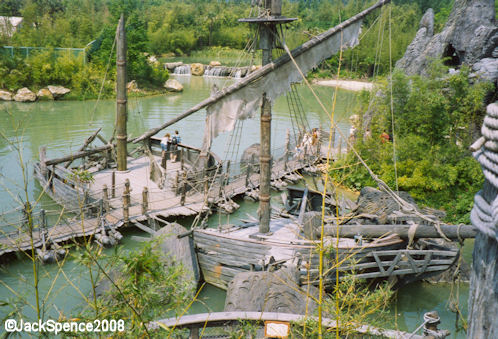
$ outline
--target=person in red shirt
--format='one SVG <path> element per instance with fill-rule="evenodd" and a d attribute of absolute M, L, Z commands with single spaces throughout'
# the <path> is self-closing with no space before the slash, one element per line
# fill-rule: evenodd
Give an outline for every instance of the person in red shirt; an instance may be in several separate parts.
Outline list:
<path fill-rule="evenodd" d="M 383 143 L 385 143 L 390 141 L 390 138 L 389 133 L 388 135 L 386 131 L 382 131 L 384 132 L 380 135 L 381 141 Z"/>

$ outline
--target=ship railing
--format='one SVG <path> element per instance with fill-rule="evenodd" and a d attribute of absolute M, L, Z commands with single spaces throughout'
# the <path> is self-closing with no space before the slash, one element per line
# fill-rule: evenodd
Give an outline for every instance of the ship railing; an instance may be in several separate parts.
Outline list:
<path fill-rule="evenodd" d="M 159 331 L 164 330 L 170 334 L 185 336 L 191 338 L 209 337 L 226 338 L 231 338 L 235 332 L 242 337 L 277 337 L 279 338 L 290 337 L 292 333 L 302 334 L 304 325 L 309 328 L 311 322 L 318 323 L 318 317 L 287 313 L 265 312 L 253 312 L 236 311 L 232 312 L 217 312 L 186 315 L 176 318 L 171 318 L 154 321 L 147 324 L 150 331 Z M 370 337 L 387 338 L 404 338 L 421 339 L 424 337 L 414 333 L 410 333 L 396 330 L 384 329 L 367 325 L 358 324 L 353 326 L 350 331 L 356 335 L 361 335 Z M 333 330 L 338 327 L 338 323 L 334 319 L 326 318 L 322 318 L 322 325 L 324 331 Z"/>

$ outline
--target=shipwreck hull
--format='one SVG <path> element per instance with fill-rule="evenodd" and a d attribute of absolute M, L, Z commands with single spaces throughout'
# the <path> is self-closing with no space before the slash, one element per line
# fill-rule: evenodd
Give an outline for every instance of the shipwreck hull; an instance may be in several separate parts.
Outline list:
<path fill-rule="evenodd" d="M 273 270 L 291 262 L 298 265 L 301 277 L 301 284 L 312 284 L 318 286 L 319 266 L 318 242 L 304 239 L 297 225 L 292 223 L 287 219 L 272 220 L 271 226 L 272 234 L 268 236 L 257 234 L 257 225 L 244 228 L 232 228 L 227 230 L 205 229 L 197 229 L 193 231 L 194 242 L 199 264 L 205 281 L 224 290 L 237 273 L 252 271 L 260 271 Z M 457 259 L 459 254 L 458 250 L 437 248 L 417 249 L 407 249 L 405 241 L 395 235 L 357 245 L 354 239 L 340 238 L 326 238 L 329 250 L 324 256 L 325 285 L 330 286 L 336 282 L 336 270 L 339 270 L 339 280 L 353 273 L 357 279 L 384 279 L 397 276 L 399 282 L 404 283 L 420 280 L 448 269 Z"/>

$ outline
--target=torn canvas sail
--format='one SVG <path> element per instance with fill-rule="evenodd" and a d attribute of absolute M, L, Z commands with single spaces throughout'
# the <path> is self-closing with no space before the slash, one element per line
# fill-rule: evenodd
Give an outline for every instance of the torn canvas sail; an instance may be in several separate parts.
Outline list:
<path fill-rule="evenodd" d="M 233 130 L 236 120 L 243 120 L 253 116 L 256 111 L 261 107 L 263 94 L 273 103 L 275 99 L 290 90 L 291 84 L 302 81 L 302 76 L 297 68 L 286 54 L 275 61 L 273 65 L 279 65 L 270 72 L 256 79 L 247 85 L 213 103 L 207 107 L 207 114 L 203 144 L 203 149 L 209 149 L 213 139 L 223 132 Z M 361 25 L 361 19 L 328 37 L 296 56 L 295 60 L 301 71 L 305 74 L 316 67 L 319 63 L 337 53 L 341 49 L 354 47 L 357 43 Z M 313 39 L 321 39 L 319 35 Z M 282 64 L 281 59 L 287 59 Z M 299 48 L 306 48 L 305 44 Z"/>

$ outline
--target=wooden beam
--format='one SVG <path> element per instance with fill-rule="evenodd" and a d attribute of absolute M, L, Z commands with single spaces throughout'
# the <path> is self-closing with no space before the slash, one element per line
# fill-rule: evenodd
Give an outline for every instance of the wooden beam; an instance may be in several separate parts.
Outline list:
<path fill-rule="evenodd" d="M 73 161 L 73 160 L 94 154 L 109 150 L 113 147 L 109 143 L 108 145 L 104 145 L 90 150 L 81 151 L 65 156 L 48 160 L 45 163 L 46 166 L 54 165 L 69 161 Z"/>
<path fill-rule="evenodd" d="M 78 151 L 79 152 L 84 151 L 87 146 L 93 141 L 101 130 L 102 128 L 97 129 L 92 135 L 87 138 L 82 146 Z M 64 167 L 67 168 L 69 167 L 73 160 L 69 160 Z"/>
<path fill-rule="evenodd" d="M 408 239 L 410 225 L 350 225 L 334 226 L 326 225 L 324 231 L 324 235 L 336 237 L 336 236 L 343 237 L 352 238 L 356 235 L 361 235 L 367 238 L 373 238 L 380 237 L 389 233 L 394 233 L 398 235 L 403 239 Z M 455 240 L 470 238 L 475 238 L 476 234 L 476 229 L 471 225 L 440 225 L 441 230 L 447 238 Z M 418 225 L 415 231 L 414 238 L 440 238 L 441 236 L 438 232 L 435 226 L 429 225 Z M 317 235 L 320 236 L 320 234 L 317 230 Z"/>
<path fill-rule="evenodd" d="M 151 322 L 147 324 L 148 328 L 153 329 L 159 328 L 158 322 L 168 327 L 184 328 L 199 324 L 208 327 L 223 325 L 227 322 L 250 321 L 260 322 L 269 321 L 294 322 L 298 323 L 310 319 L 317 321 L 317 317 L 285 313 L 267 312 L 254 312 L 236 311 L 234 312 L 215 312 L 189 315 L 185 315 L 179 318 L 169 318 Z M 367 325 L 355 324 L 354 331 L 362 334 L 392 338 L 404 338 L 421 339 L 422 336 L 401 331 L 378 328 Z M 338 325 L 335 320 L 323 317 L 322 322 L 323 326 L 330 328 L 334 328 Z"/>

